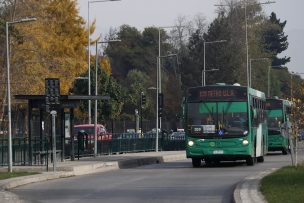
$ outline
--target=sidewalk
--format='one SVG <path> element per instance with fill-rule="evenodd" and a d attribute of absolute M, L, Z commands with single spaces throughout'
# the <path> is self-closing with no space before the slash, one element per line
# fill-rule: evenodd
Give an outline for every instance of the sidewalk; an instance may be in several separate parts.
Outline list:
<path fill-rule="evenodd" d="M 2 180 L 0 180 L 0 202 L 13 203 L 22 202 L 17 196 L 7 190 L 26 184 L 44 181 L 54 179 L 88 174 L 108 171 L 113 170 L 136 167 L 144 165 L 168 162 L 186 159 L 186 155 L 185 151 L 165 151 L 161 152 L 151 152 L 133 153 L 116 155 L 104 156 L 82 158 L 79 160 L 75 159 L 75 161 L 66 160 L 65 162 L 58 162 L 57 165 L 56 172 L 53 172 L 53 165 L 49 165 L 49 172 L 46 172 L 46 166 L 14 166 L 13 171 L 41 172 L 41 174 L 33 175 L 29 176 L 25 176 Z M 0 171 L 7 171 L 7 167 L 1 167 Z"/>

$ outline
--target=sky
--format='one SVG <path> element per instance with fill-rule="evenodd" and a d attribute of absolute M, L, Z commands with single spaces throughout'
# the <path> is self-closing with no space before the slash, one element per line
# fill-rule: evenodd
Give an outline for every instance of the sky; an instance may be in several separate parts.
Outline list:
<path fill-rule="evenodd" d="M 191 20 L 196 14 L 203 14 L 209 24 L 216 16 L 216 10 L 218 8 L 214 5 L 219 3 L 219 0 L 124 0 L 113 2 L 99 2 L 93 3 L 94 0 L 90 0 L 90 22 L 96 18 L 96 27 L 95 36 L 102 34 L 103 37 L 109 32 L 110 28 L 117 28 L 123 24 L 127 24 L 134 27 L 142 31 L 145 27 L 154 26 L 158 27 L 174 25 L 178 16 L 185 16 Z M 287 66 L 291 72 L 304 73 L 303 63 L 304 59 L 302 49 L 304 46 L 304 11 L 303 13 L 304 4 L 304 0 L 272 0 L 276 3 L 263 5 L 264 10 L 269 17 L 271 11 L 276 13 L 281 22 L 287 20 L 287 23 L 284 30 L 288 38 L 289 45 L 288 49 L 278 56 L 291 56 L 291 62 L 287 64 Z M 78 5 L 80 14 L 87 22 L 88 16 L 88 0 L 78 0 Z M 261 0 L 258 2 L 265 2 L 268 0 Z M 304 78 L 304 74 L 300 75 Z"/>

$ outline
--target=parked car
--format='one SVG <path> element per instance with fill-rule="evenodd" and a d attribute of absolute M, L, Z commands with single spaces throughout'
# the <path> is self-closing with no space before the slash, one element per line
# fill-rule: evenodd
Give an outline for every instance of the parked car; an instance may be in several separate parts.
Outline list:
<path fill-rule="evenodd" d="M 75 125 L 74 128 L 75 135 L 77 138 L 78 132 L 84 132 L 88 134 L 88 139 L 90 140 L 94 140 L 95 133 L 94 130 L 95 125 L 93 124 L 82 124 L 78 125 Z M 112 134 L 109 133 L 103 125 L 99 124 L 97 124 L 96 127 L 97 136 L 97 140 L 111 140 L 112 138 Z"/>

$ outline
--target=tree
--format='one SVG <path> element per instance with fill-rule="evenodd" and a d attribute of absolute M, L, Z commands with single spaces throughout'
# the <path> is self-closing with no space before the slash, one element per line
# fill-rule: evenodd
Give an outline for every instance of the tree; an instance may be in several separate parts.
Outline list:
<path fill-rule="evenodd" d="M 264 32 L 264 47 L 266 51 L 272 54 L 272 66 L 282 66 L 289 62 L 290 62 L 290 57 L 283 56 L 285 57 L 279 59 L 278 55 L 287 49 L 289 44 L 287 40 L 288 36 L 283 31 L 286 25 L 287 21 L 280 22 L 280 18 L 279 20 L 276 15 L 273 11 L 270 16 L 268 21 L 268 25 Z"/>
<path fill-rule="evenodd" d="M 23 81 L 22 87 L 18 83 L 12 86 L 14 94 L 44 94 L 44 79 L 48 77 L 53 77 L 60 78 L 61 82 L 61 94 L 67 94 L 75 77 L 82 73 L 86 70 L 86 53 L 85 49 L 87 42 L 87 32 L 84 28 L 85 21 L 78 15 L 77 3 L 73 0 L 51 0 L 53 1 L 44 0 L 40 1 L 33 0 L 19 1 L 15 4 L 12 4 L 11 7 L 15 7 L 14 19 L 20 19 L 29 16 L 35 16 L 39 20 L 26 24 L 17 24 L 13 26 L 18 30 L 18 38 L 11 38 L 11 54 L 12 58 L 11 62 L 13 81 Z"/>

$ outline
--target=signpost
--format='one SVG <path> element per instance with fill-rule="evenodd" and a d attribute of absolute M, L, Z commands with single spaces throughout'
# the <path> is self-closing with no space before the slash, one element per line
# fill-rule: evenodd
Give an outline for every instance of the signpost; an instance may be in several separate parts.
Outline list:
<path fill-rule="evenodd" d="M 45 81 L 45 102 L 46 112 L 50 112 L 50 113 L 52 116 L 52 142 L 53 148 L 52 146 L 53 160 L 53 170 L 55 173 L 57 165 L 56 150 L 56 127 L 55 129 L 57 111 L 56 110 L 57 107 L 60 103 L 60 80 L 57 78 L 46 78 Z"/>

